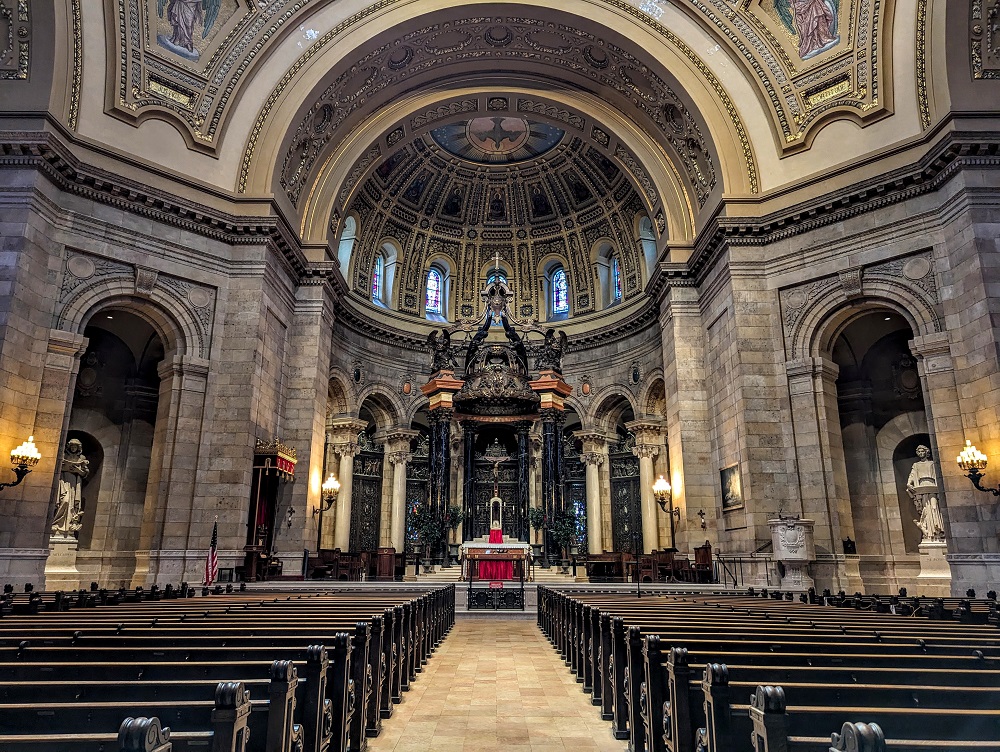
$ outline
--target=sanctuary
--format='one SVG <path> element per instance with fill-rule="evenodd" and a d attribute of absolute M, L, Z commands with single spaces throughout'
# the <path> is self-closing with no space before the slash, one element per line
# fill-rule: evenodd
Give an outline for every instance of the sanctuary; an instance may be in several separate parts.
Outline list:
<path fill-rule="evenodd" d="M 985 594 L 1000 584 L 1000 478 L 988 460 L 1000 454 L 1000 154 L 1000 0 L 513 0 L 489 3 L 460 0 L 0 0 L 0 450 L 13 466 L 0 472 L 0 582 L 51 590 L 200 582 L 213 539 L 223 579 L 412 579 L 419 559 L 440 578 L 488 547 L 516 551 L 537 570 L 576 561 L 576 577 L 874 593 Z"/>

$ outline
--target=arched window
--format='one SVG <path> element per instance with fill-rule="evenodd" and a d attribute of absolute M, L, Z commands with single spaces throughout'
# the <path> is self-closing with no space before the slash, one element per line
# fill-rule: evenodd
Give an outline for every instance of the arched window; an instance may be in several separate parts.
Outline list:
<path fill-rule="evenodd" d="M 611 267 L 612 299 L 616 302 L 622 300 L 622 286 L 620 260 L 618 255 L 612 256 Z"/>
<path fill-rule="evenodd" d="M 376 256 L 372 276 L 372 300 L 379 303 L 383 302 L 384 288 L 384 260 L 381 254 Z"/>
<path fill-rule="evenodd" d="M 569 300 L 567 279 L 564 269 L 560 267 L 554 271 L 551 282 L 552 296 L 552 313 L 556 315 L 569 314 Z"/>
<path fill-rule="evenodd" d="M 442 312 L 442 277 L 440 272 L 436 268 L 431 268 L 427 276 L 425 298 L 425 310 L 427 314 L 435 314 L 440 315 Z"/>
<path fill-rule="evenodd" d="M 503 271 L 498 272 L 493 270 L 488 277 L 487 282 L 487 286 L 491 285 L 499 279 L 501 281 L 505 284 L 508 284 L 508 279 L 506 275 Z"/>
<path fill-rule="evenodd" d="M 340 237 L 338 248 L 338 260 L 342 272 L 345 278 L 349 278 L 350 263 L 357 235 L 357 224 L 355 219 L 352 215 L 348 215 L 345 219 L 343 230 Z"/>

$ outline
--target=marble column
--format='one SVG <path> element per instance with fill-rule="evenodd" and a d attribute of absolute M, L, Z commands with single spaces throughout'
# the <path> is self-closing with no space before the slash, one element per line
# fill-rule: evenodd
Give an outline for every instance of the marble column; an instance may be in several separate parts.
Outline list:
<path fill-rule="evenodd" d="M 439 516 L 450 504 L 450 449 L 451 445 L 450 436 L 451 420 L 454 411 L 449 408 L 441 407 L 429 411 L 429 417 L 431 433 L 430 480 L 430 501 L 431 507 Z"/>
<path fill-rule="evenodd" d="M 659 548 L 658 508 L 652 489 L 654 481 L 654 457 L 660 453 L 662 442 L 662 431 L 659 423 L 652 421 L 632 421 L 625 425 L 636 436 L 636 444 L 632 451 L 639 459 L 641 512 L 643 528 L 643 552 L 650 552 Z M 681 513 L 683 519 L 683 509 Z"/>
<path fill-rule="evenodd" d="M 412 460 L 411 443 L 418 436 L 419 432 L 407 429 L 397 429 L 384 434 L 385 460 L 392 468 L 391 489 L 391 512 L 389 516 L 389 545 L 401 553 L 404 549 L 405 537 L 407 464 Z"/>
<path fill-rule="evenodd" d="M 518 539 L 524 541 L 530 541 L 529 525 L 527 515 L 528 506 L 530 502 L 529 482 L 530 476 L 530 461 L 528 449 L 530 423 L 524 422 L 515 425 L 517 435 L 518 457 L 518 467 L 517 505 L 515 534 Z"/>
<path fill-rule="evenodd" d="M 473 421 L 464 421 L 462 425 L 464 434 L 463 446 L 464 450 L 463 463 L 463 508 L 465 515 L 463 522 L 463 540 L 471 540 L 474 536 L 475 524 L 473 499 L 474 479 L 474 460 L 477 423 Z"/>
<path fill-rule="evenodd" d="M 336 504 L 334 536 L 334 548 L 338 548 L 342 551 L 349 551 L 353 484 L 353 461 L 360 448 L 357 442 L 357 434 L 367 427 L 367 422 L 355 419 L 331 420 L 332 450 L 339 458 L 339 468 L 338 479 L 341 485 Z"/>
<path fill-rule="evenodd" d="M 579 458 L 586 468 L 587 529 L 589 553 L 597 554 L 602 552 L 603 548 L 601 489 L 600 467 L 607 461 L 607 437 L 601 433 L 589 431 L 578 431 L 573 434 L 574 438 L 583 442 L 583 451 Z"/>

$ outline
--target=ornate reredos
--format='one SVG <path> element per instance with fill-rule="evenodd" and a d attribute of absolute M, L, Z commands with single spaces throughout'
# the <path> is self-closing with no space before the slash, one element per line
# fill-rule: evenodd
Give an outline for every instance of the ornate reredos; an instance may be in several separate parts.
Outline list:
<path fill-rule="evenodd" d="M 724 83 L 717 80 L 700 54 L 667 25 L 671 13 L 682 12 L 694 19 L 738 60 L 772 116 L 774 141 L 782 151 L 804 148 L 819 122 L 844 115 L 863 122 L 889 113 L 891 91 L 887 38 L 895 0 L 822 0 L 836 5 L 836 43 L 803 58 L 794 19 L 788 24 L 787 0 L 680 0 L 669 5 L 662 0 L 640 3 L 627 0 L 599 0 L 610 11 L 632 17 L 690 61 L 689 76 L 701 76 L 704 85 L 715 91 L 739 135 L 748 169 L 753 170 L 750 141 Z M 219 6 L 210 30 L 203 19 L 190 31 L 195 54 L 183 55 L 162 42 L 174 31 L 161 8 L 171 0 L 105 0 L 109 37 L 107 112 L 132 122 L 149 116 L 167 119 L 181 129 L 192 148 L 214 153 L 225 135 L 229 111 L 256 67 L 268 64 L 270 49 L 287 34 L 301 34 L 302 56 L 271 93 L 260 114 L 264 120 L 301 68 L 352 30 L 404 0 L 379 0 L 331 28 L 310 28 L 309 19 L 331 4 L 331 0 L 213 0 Z M 608 77 L 605 83 L 630 90 L 637 105 L 647 98 L 648 73 L 657 67 L 652 59 L 633 67 L 612 65 L 601 45 L 595 45 L 597 67 L 569 55 L 562 56 L 568 65 Z M 525 16 L 573 19 L 542 7 L 525 5 Z M 486 45 L 494 50 L 514 50 L 520 40 L 506 40 L 502 32 Z M 260 127 L 255 127 L 247 148 L 247 160 L 252 160 Z M 413 63 L 403 58 L 390 59 L 401 70 Z M 750 192 L 756 192 L 756 175 L 749 174 Z M 580 30 L 563 27 L 559 31 L 576 33 Z M 75 75 L 80 76 L 81 61 L 77 60 Z M 926 3 L 920 3 L 918 12 L 926 13 Z"/>

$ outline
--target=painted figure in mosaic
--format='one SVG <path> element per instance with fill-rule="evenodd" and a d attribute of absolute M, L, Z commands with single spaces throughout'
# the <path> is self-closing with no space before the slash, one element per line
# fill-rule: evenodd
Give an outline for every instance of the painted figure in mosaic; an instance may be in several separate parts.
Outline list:
<path fill-rule="evenodd" d="M 943 541 L 945 536 L 943 519 L 938 502 L 938 477 L 935 463 L 930 457 L 930 451 L 927 446 L 921 445 L 916 448 L 917 459 L 912 466 L 907 482 L 907 491 L 914 501 L 920 517 L 916 522 L 922 533 L 922 542 Z"/>
<path fill-rule="evenodd" d="M 200 29 L 202 38 L 207 37 L 219 14 L 221 0 L 158 0 L 157 5 L 158 14 L 162 19 L 165 10 L 167 19 L 173 30 L 170 43 L 191 53 L 195 53 L 195 35 Z"/>
<path fill-rule="evenodd" d="M 71 439 L 66 446 L 61 465 L 58 501 L 51 527 L 52 536 L 60 538 L 73 538 L 75 533 L 80 529 L 80 520 L 82 516 L 82 481 L 88 477 L 90 471 L 89 462 L 83 453 L 82 443 L 77 439 Z"/>
<path fill-rule="evenodd" d="M 775 9 L 784 24 L 790 32 L 798 37 L 799 55 L 804 61 L 836 45 L 841 40 L 838 31 L 838 17 L 840 0 L 774 0 Z"/>

